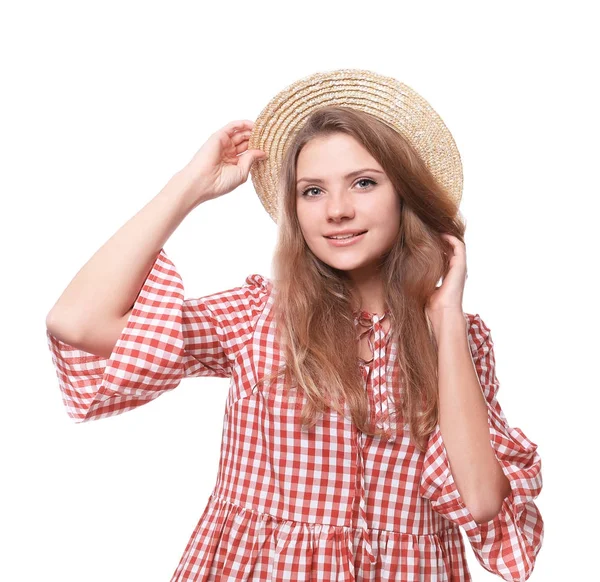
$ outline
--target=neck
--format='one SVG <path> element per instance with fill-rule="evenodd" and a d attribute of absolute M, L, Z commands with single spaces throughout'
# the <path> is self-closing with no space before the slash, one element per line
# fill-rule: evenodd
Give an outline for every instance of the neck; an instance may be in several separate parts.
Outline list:
<path fill-rule="evenodd" d="M 352 287 L 353 307 L 356 311 L 359 309 L 374 314 L 383 315 L 386 309 L 382 280 L 377 277 L 371 277 L 366 279 L 352 281 Z"/>

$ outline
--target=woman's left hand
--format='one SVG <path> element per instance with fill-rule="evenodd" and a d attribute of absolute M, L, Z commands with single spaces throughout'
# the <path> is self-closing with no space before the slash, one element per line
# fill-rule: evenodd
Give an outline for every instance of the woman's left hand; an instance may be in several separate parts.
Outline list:
<path fill-rule="evenodd" d="M 453 254 L 450 259 L 449 264 L 449 270 L 443 278 L 441 286 L 436 289 L 429 299 L 426 308 L 426 314 L 434 328 L 437 328 L 443 313 L 448 310 L 463 313 L 462 306 L 464 287 L 467 279 L 466 250 L 465 244 L 457 238 L 449 234 L 444 234 L 440 235 L 449 242 L 453 249 Z"/>

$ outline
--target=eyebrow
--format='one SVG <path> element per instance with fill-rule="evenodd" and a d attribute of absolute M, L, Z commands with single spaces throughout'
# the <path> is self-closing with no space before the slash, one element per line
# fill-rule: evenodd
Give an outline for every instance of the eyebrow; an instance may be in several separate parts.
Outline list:
<path fill-rule="evenodd" d="M 385 173 L 379 170 L 368 168 L 358 170 L 354 171 L 344 176 L 345 179 L 348 179 L 365 172 L 373 172 L 381 174 Z M 310 178 L 306 177 L 298 180 L 297 185 L 303 182 L 309 182 L 324 183 L 324 180 L 317 178 Z"/>

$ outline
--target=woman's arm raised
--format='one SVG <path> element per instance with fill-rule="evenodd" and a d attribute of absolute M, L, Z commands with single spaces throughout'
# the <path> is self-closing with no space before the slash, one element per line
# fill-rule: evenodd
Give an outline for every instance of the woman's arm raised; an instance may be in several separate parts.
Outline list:
<path fill-rule="evenodd" d="M 195 207 L 208 200 L 230 192 L 247 179 L 252 162 L 265 156 L 260 150 L 247 150 L 248 141 L 253 124 L 250 120 L 233 121 L 213 134 L 183 169 L 174 175 L 160 192 L 105 243 L 79 271 L 48 314 L 46 320 L 46 328 L 60 340 L 85 351 L 108 357 L 129 317 L 134 303 L 164 244 L 184 219 Z"/>
<path fill-rule="evenodd" d="M 107 241 L 80 270 L 62 294 L 47 316 L 46 326 L 56 337 L 69 344 L 91 353 L 108 356 L 130 314 L 131 309 L 163 245 L 190 211 L 190 205 L 186 202 L 187 188 L 180 175 L 176 174 L 158 194 Z M 110 346 L 112 335 L 115 339 Z"/>

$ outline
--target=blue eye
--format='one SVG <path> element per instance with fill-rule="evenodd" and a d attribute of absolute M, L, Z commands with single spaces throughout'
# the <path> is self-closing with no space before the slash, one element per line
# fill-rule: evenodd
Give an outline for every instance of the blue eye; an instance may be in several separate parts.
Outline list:
<path fill-rule="evenodd" d="M 358 180 L 355 184 L 357 184 L 361 182 L 367 182 L 370 184 L 367 186 L 359 189 L 366 189 L 372 185 L 376 185 L 378 183 L 374 181 L 374 180 L 366 178 L 362 178 Z M 319 190 L 321 189 L 315 186 L 311 186 L 302 192 L 302 196 L 307 197 L 314 197 L 316 196 L 308 195 L 307 193 L 312 190 Z"/>
<path fill-rule="evenodd" d="M 368 182 L 373 185 L 374 185 L 377 183 L 373 180 L 369 179 L 365 178 L 366 179 L 359 179 L 357 183 L 360 182 Z"/>
<path fill-rule="evenodd" d="M 302 192 L 302 196 L 313 197 L 308 195 L 307 193 L 312 190 L 320 190 L 319 188 L 315 187 L 310 187 Z"/>

